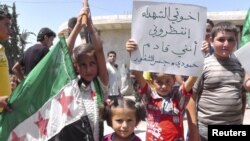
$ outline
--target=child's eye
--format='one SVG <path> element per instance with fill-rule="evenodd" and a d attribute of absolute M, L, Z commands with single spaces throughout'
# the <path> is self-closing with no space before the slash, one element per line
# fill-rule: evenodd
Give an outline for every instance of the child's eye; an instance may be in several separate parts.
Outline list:
<path fill-rule="evenodd" d="M 115 121 L 119 122 L 117 123 L 122 123 L 124 121 L 119 119 Z"/>
<path fill-rule="evenodd" d="M 131 119 L 126 120 L 129 122 L 130 122 L 134 121 Z"/>
<path fill-rule="evenodd" d="M 223 38 L 219 38 L 218 41 L 223 43 L 227 40 L 229 42 L 234 42 L 237 41 L 233 38 L 229 38 L 227 39 Z"/>
<path fill-rule="evenodd" d="M 227 38 L 228 42 L 233 42 L 237 41 L 233 38 L 229 38 L 228 40 Z"/>
<path fill-rule="evenodd" d="M 83 67 L 87 65 L 85 63 L 81 63 L 80 66 Z"/>

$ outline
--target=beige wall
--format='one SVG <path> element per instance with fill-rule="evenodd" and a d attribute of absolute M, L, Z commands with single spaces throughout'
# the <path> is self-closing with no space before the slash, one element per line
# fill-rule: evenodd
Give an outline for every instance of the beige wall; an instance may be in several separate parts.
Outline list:
<path fill-rule="evenodd" d="M 105 30 L 101 31 L 101 38 L 103 42 L 104 52 L 106 57 L 107 57 L 107 53 L 112 50 L 116 52 L 117 54 L 117 59 L 116 64 L 117 62 L 118 66 L 121 66 L 121 64 L 125 63 L 129 64 L 129 55 L 127 51 L 125 49 L 125 45 L 126 41 L 130 38 L 131 34 L 130 30 L 126 29 L 116 29 L 114 30 Z"/>

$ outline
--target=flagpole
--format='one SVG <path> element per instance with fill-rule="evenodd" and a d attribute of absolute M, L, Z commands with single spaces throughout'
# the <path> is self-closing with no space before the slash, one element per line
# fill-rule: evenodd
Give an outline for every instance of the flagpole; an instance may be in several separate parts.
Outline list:
<path fill-rule="evenodd" d="M 87 20 L 89 12 L 89 11 L 88 7 L 89 9 L 88 5 L 89 7 L 88 2 L 88 0 L 83 0 L 83 6 L 84 12 L 87 11 L 88 11 L 88 12 L 83 14 L 82 19 L 82 25 L 85 24 L 87 25 Z"/>

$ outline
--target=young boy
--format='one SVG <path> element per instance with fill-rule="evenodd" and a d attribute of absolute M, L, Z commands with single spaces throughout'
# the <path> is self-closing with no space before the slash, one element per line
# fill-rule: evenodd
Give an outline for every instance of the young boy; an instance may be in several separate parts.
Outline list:
<path fill-rule="evenodd" d="M 186 104 L 189 97 L 192 93 L 192 87 L 195 82 L 197 78 L 191 76 L 179 87 L 174 84 L 176 80 L 175 75 L 171 74 L 155 73 L 151 73 L 151 77 L 150 88 L 143 76 L 142 72 L 134 71 L 135 77 L 140 87 L 139 94 L 143 95 L 143 99 L 146 101 L 147 119 L 147 126 L 146 137 L 147 141 L 165 141 L 184 140 L 183 117 L 182 113 L 184 110 Z M 137 44 L 131 39 L 126 43 L 126 48 L 128 52 L 132 52 L 137 48 Z"/>
<path fill-rule="evenodd" d="M 194 86 L 194 93 L 187 106 L 188 112 L 191 116 L 193 125 L 189 127 L 198 127 L 200 136 L 202 141 L 208 140 L 208 125 L 221 124 L 225 125 L 234 124 L 238 125 L 242 124 L 246 101 L 246 94 L 243 90 L 243 84 L 244 80 L 245 72 L 240 63 L 232 54 L 237 44 L 237 39 L 238 35 L 236 26 L 229 22 L 220 22 L 213 27 L 211 34 L 211 44 L 214 48 L 214 54 L 205 59 L 203 71 L 201 76 Z M 196 128 L 190 128 L 190 140 L 194 140 L 194 138 L 198 132 Z"/>
<path fill-rule="evenodd" d="M 67 91 L 75 90 L 75 95 L 78 99 L 77 104 L 77 110 L 82 113 L 81 117 L 77 120 L 63 128 L 58 134 L 48 141 L 77 141 L 82 140 L 99 141 L 103 136 L 103 124 L 99 118 L 99 106 L 108 89 L 108 74 L 107 69 L 105 63 L 105 57 L 103 51 L 102 44 L 100 39 L 98 33 L 94 27 L 90 16 L 88 11 L 85 8 L 85 13 L 81 14 L 78 18 L 77 22 L 73 30 L 67 40 L 68 47 L 69 51 L 72 55 L 73 60 L 75 69 L 78 75 L 78 77 L 71 82 L 74 84 L 64 88 Z M 76 47 L 74 47 L 74 42 L 77 35 L 83 27 L 88 28 L 88 31 L 91 32 L 91 43 L 83 43 Z M 82 18 L 86 18 L 84 19 L 88 23 L 82 23 Z"/>
<path fill-rule="evenodd" d="M 0 79 L 0 107 L 2 107 L 8 110 L 10 110 L 10 107 L 8 106 L 6 101 L 8 97 L 11 93 L 10 83 L 9 76 L 8 65 L 8 61 L 6 56 L 4 47 L 0 44 Z M 0 7 L 0 41 L 6 41 L 8 40 L 10 35 L 11 35 L 11 31 L 10 27 L 11 23 L 11 16 L 10 14 L 6 12 Z"/>

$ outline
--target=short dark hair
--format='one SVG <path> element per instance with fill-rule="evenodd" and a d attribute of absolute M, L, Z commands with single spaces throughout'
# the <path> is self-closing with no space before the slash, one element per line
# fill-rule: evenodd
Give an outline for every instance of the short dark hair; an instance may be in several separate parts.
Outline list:
<path fill-rule="evenodd" d="M 37 36 L 37 41 L 43 41 L 44 40 L 44 36 L 47 36 L 48 38 L 54 36 L 52 37 L 56 37 L 56 33 L 50 29 L 46 27 L 42 28 L 41 28 Z"/>
<path fill-rule="evenodd" d="M 110 54 L 114 54 L 116 57 L 116 52 L 114 51 L 109 51 L 107 54 L 108 57 L 109 55 Z"/>
<path fill-rule="evenodd" d="M 212 20 L 211 19 L 207 19 L 207 22 L 206 23 L 210 24 L 213 28 L 214 26 L 214 24 Z"/>
<path fill-rule="evenodd" d="M 236 26 L 230 22 L 226 21 L 222 21 L 224 22 L 220 22 L 215 25 L 212 30 L 211 33 L 212 41 L 215 37 L 215 35 L 216 37 L 218 33 L 221 32 L 225 31 L 228 32 L 233 32 L 236 38 L 238 37 L 238 31 Z"/>
<path fill-rule="evenodd" d="M 2 8 L 4 6 L 0 6 L 0 20 L 5 19 L 3 18 L 7 18 L 11 19 L 11 17 L 10 13 L 9 13 Z"/>
<path fill-rule="evenodd" d="M 73 29 L 77 22 L 77 18 L 75 17 L 73 17 L 69 19 L 68 22 L 68 28 L 72 28 Z"/>

